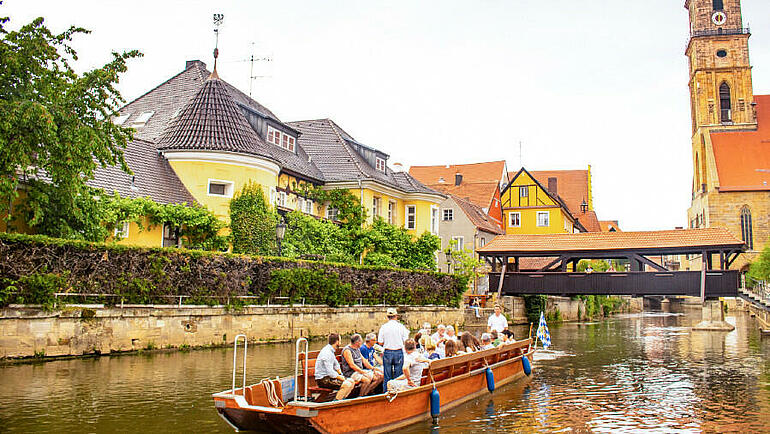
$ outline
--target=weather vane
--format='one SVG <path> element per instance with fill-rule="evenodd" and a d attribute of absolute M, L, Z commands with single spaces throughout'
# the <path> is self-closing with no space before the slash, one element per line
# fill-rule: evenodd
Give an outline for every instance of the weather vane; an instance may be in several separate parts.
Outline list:
<path fill-rule="evenodd" d="M 222 23 L 224 18 L 224 14 L 219 13 L 215 13 L 213 16 L 213 21 L 215 37 L 214 61 L 214 71 L 216 71 L 217 60 L 219 52 L 218 51 L 218 42 L 219 28 Z"/>

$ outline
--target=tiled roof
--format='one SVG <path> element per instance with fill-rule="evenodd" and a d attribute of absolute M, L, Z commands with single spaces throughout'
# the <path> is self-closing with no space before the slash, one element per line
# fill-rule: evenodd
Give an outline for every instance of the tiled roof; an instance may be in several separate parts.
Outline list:
<path fill-rule="evenodd" d="M 148 197 L 157 203 L 186 203 L 191 204 L 197 202 L 178 178 L 166 159 L 159 154 L 153 143 L 140 139 L 135 139 L 129 143 L 124 151 L 124 157 L 129 167 L 133 172 L 133 176 L 126 173 L 116 166 L 111 166 L 97 169 L 93 180 L 87 181 L 90 186 L 103 189 L 108 193 L 117 192 L 123 197 Z"/>
<path fill-rule="evenodd" d="M 756 104 L 758 128 L 754 131 L 740 131 L 722 132 L 712 131 L 710 134 L 719 181 L 719 191 L 757 191 L 770 190 L 770 95 L 754 96 Z"/>
<path fill-rule="evenodd" d="M 615 230 L 616 231 L 621 231 L 618 220 L 604 220 L 599 222 L 602 232 L 606 232 L 610 231 L 611 228 Z"/>
<path fill-rule="evenodd" d="M 541 269 L 554 261 L 558 257 L 520 257 L 519 260 L 519 271 L 536 271 Z"/>
<path fill-rule="evenodd" d="M 372 167 L 351 145 L 357 141 L 339 127 L 336 123 L 329 119 L 321 119 L 290 122 L 287 124 L 301 132 L 298 143 L 310 158 L 313 164 L 320 170 L 326 182 L 333 182 L 367 180 L 373 180 L 408 193 L 421 193 L 441 195 L 440 193 L 426 186 L 407 173 L 392 171 L 388 166 L 384 172 Z"/>
<path fill-rule="evenodd" d="M 743 241 L 738 239 L 725 229 L 721 228 L 702 228 L 660 231 L 626 232 L 608 232 L 569 234 L 523 235 L 513 234 L 497 236 L 490 243 L 476 250 L 481 253 L 549 253 L 586 252 L 590 251 L 678 249 L 692 248 L 695 253 L 699 248 L 722 247 L 737 247 L 743 245 Z"/>
<path fill-rule="evenodd" d="M 495 222 L 491 217 L 484 212 L 482 208 L 466 200 L 456 196 L 451 196 L 471 222 L 479 229 L 492 234 L 500 235 L 505 233 Z"/>
<path fill-rule="evenodd" d="M 177 116 L 169 122 L 166 129 L 158 141 L 158 150 L 201 150 L 235 152 L 255 155 L 273 159 L 267 143 L 260 138 L 250 125 L 230 95 L 222 81 L 217 78 L 209 78 Z"/>
<path fill-rule="evenodd" d="M 499 161 L 465 164 L 453 165 L 411 166 L 409 172 L 413 176 L 425 184 L 428 185 L 438 184 L 440 179 L 444 179 L 447 183 L 454 184 L 455 174 L 460 173 L 463 177 L 463 182 L 468 181 L 478 182 L 481 181 L 491 181 L 499 183 L 505 169 L 505 161 Z"/>
<path fill-rule="evenodd" d="M 451 182 L 443 184 L 430 184 L 428 186 L 438 191 L 470 200 L 475 205 L 484 208 L 489 208 L 498 186 L 498 181 L 484 181 L 476 182 L 463 180 L 459 186 L 454 185 L 453 178 Z"/>

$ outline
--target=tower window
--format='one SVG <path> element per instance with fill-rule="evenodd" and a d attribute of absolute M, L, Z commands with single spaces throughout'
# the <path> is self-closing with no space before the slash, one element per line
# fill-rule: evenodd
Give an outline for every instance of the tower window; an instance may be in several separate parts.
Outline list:
<path fill-rule="evenodd" d="M 716 54 L 718 58 L 725 58 L 727 55 L 727 51 L 725 50 L 718 50 Z"/>
<path fill-rule="evenodd" d="M 723 2 L 723 0 L 713 0 L 713 9 L 716 11 L 720 11 L 724 9 Z"/>
<path fill-rule="evenodd" d="M 719 90 L 720 104 L 720 118 L 722 123 L 727 123 L 732 122 L 731 111 L 731 93 L 729 85 L 724 81 L 720 86 Z"/>
<path fill-rule="evenodd" d="M 741 231 L 742 239 L 746 244 L 746 245 L 749 250 L 753 250 L 753 236 L 752 219 L 751 212 L 748 206 L 744 206 L 741 210 L 740 220 L 741 222 Z"/>

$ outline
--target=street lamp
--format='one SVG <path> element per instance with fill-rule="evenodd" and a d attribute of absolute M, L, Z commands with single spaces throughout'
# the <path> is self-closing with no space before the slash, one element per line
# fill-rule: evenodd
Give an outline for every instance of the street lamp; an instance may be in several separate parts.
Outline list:
<path fill-rule="evenodd" d="M 286 229 L 286 225 L 283 219 L 282 217 L 276 227 L 276 236 L 278 247 L 278 255 L 281 256 L 281 244 L 285 234 Z"/>
<path fill-rule="evenodd" d="M 450 268 L 451 266 L 452 252 L 451 248 L 450 248 L 445 251 L 446 260 L 447 264 L 447 271 L 448 275 L 451 271 Z"/>

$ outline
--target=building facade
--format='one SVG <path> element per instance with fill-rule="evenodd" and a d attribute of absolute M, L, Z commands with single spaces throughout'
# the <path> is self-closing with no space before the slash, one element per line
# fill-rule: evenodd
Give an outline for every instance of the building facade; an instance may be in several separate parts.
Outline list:
<path fill-rule="evenodd" d="M 733 268 L 745 268 L 766 244 L 770 234 L 770 96 L 754 95 L 748 44 L 750 30 L 744 27 L 740 0 L 688 0 L 685 4 L 690 19 L 690 37 L 686 51 L 689 63 L 689 85 L 691 100 L 692 132 L 692 157 L 693 173 L 691 206 L 688 210 L 689 227 L 724 227 L 746 243 L 748 251 L 733 264 Z"/>

